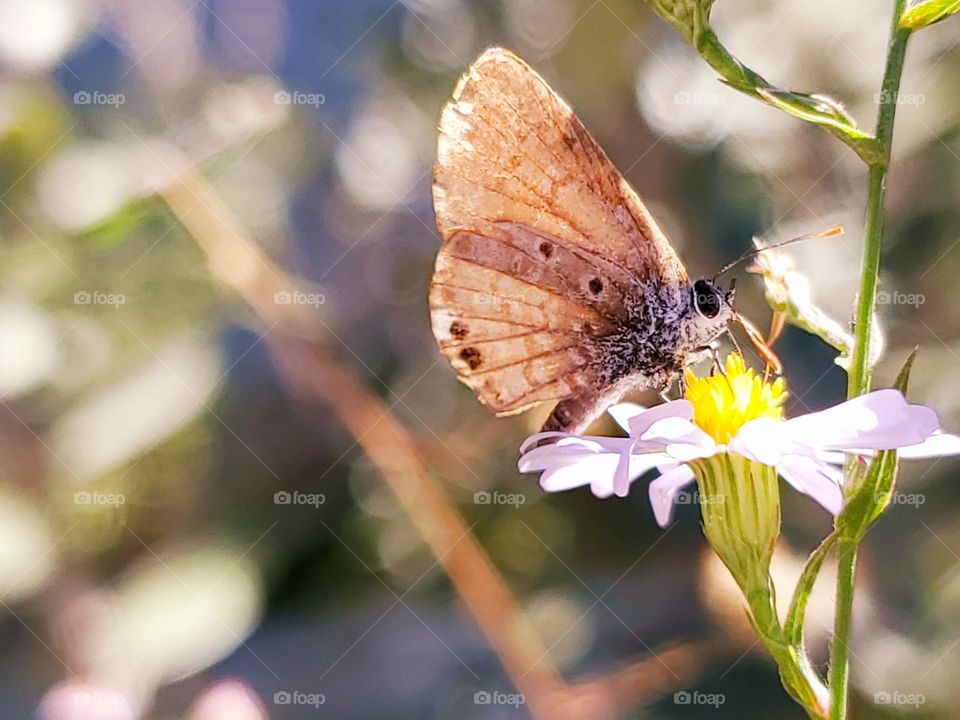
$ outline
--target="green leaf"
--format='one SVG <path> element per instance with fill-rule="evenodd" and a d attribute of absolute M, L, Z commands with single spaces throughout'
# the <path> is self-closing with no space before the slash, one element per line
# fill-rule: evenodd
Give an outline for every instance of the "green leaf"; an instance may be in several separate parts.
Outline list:
<path fill-rule="evenodd" d="M 895 381 L 894 388 L 898 390 L 905 396 L 907 392 L 911 371 L 918 352 L 919 346 L 915 346 L 901 368 Z"/>
<path fill-rule="evenodd" d="M 873 136 L 858 127 L 855 121 L 840 101 L 825 95 L 797 93 L 770 87 L 758 87 L 755 92 L 768 103 L 799 119 L 824 127 L 849 144 L 866 163 L 881 162 L 885 154 L 883 148 Z"/>
<path fill-rule="evenodd" d="M 802 649 L 802 632 L 807 603 L 820 570 L 826 558 L 835 545 L 838 538 L 836 530 L 827 536 L 809 557 L 796 586 L 784 626 L 784 632 L 787 642 L 792 646 Z"/>
<path fill-rule="evenodd" d="M 884 451 L 877 454 L 873 459 L 863 482 L 856 492 L 848 497 L 840 514 L 837 519 L 836 528 L 843 537 L 857 543 L 861 541 L 874 520 L 882 512 L 889 500 L 880 489 L 883 484 L 889 484 L 892 488 L 892 476 L 896 468 L 896 455 L 894 451 Z"/>
<path fill-rule="evenodd" d="M 846 538 L 859 542 L 873 524 L 889 506 L 893 496 L 898 466 L 896 450 L 881 451 L 874 457 L 864 478 L 848 490 L 848 498 L 837 520 L 837 530 Z M 907 389 L 910 375 L 917 352 L 915 347 L 904 363 L 893 386 L 905 396 Z"/>
<path fill-rule="evenodd" d="M 849 146 L 868 164 L 885 162 L 886 156 L 884 148 L 872 135 L 860 129 L 841 103 L 827 96 L 811 94 L 807 95 L 777 89 L 761 76 L 743 64 L 724 47 L 709 24 L 710 14 L 714 0 L 645 0 L 655 13 L 670 24 L 701 56 L 720 76 L 723 82 L 740 92 L 763 99 L 770 104 L 798 118 L 821 126 Z"/>
<path fill-rule="evenodd" d="M 694 44 L 700 28 L 706 26 L 714 0 L 646 0 L 656 14 L 669 23 L 681 34 L 688 43 Z"/>
<path fill-rule="evenodd" d="M 775 88 L 756 88 L 757 94 L 770 104 L 799 119 L 829 128 L 866 147 L 876 145 L 875 151 L 868 154 L 879 159 L 883 156 L 882 150 L 873 136 L 858 127 L 855 120 L 848 112 L 841 102 L 828 96 L 819 94 L 805 94 L 786 91 Z"/>
<path fill-rule="evenodd" d="M 960 12 L 960 0 L 925 0 L 910 7 L 900 18 L 899 26 L 904 29 L 917 30 L 940 21 L 953 14 Z"/>

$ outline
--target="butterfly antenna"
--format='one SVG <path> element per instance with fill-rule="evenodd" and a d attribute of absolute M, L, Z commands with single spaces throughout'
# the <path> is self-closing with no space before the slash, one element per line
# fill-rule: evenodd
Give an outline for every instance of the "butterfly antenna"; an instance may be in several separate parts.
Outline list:
<path fill-rule="evenodd" d="M 843 226 L 838 225 L 824 231 L 805 235 L 789 239 L 772 245 L 755 247 L 743 254 L 735 260 L 729 263 L 713 276 L 713 281 L 730 270 L 746 260 L 752 257 L 768 250 L 780 248 L 807 240 L 839 236 L 845 233 Z"/>

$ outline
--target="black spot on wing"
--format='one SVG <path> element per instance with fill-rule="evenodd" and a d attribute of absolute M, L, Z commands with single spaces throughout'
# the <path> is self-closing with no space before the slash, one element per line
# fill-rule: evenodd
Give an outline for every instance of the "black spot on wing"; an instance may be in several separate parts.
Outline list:
<path fill-rule="evenodd" d="M 471 370 L 477 370 L 482 364 L 482 357 L 480 351 L 474 347 L 467 347 L 462 349 L 459 355 L 462 360 L 465 361 Z"/>

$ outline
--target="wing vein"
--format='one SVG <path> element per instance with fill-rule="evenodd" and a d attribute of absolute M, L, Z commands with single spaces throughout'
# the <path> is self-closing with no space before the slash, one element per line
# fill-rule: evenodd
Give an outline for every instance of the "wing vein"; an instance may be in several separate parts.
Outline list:
<path fill-rule="evenodd" d="M 488 374 L 527 363 L 534 360 L 555 355 L 559 355 L 577 346 L 576 342 L 566 346 L 555 348 L 528 356 L 522 359 L 493 367 L 485 368 L 467 373 L 464 373 L 464 377 L 471 379 L 484 376 Z M 569 370 L 577 369 L 589 363 L 585 362 L 572 366 Z"/>

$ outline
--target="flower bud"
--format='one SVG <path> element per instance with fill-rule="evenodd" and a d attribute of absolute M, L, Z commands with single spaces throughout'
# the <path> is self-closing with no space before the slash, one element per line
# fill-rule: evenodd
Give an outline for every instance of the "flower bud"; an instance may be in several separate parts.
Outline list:
<path fill-rule="evenodd" d="M 704 532 L 714 550 L 730 571 L 754 608 L 752 596 L 769 592 L 769 569 L 774 547 L 779 536 L 781 523 L 779 489 L 776 469 L 729 452 L 691 462 L 698 484 Z M 761 620 L 755 609 L 755 620 Z"/>

